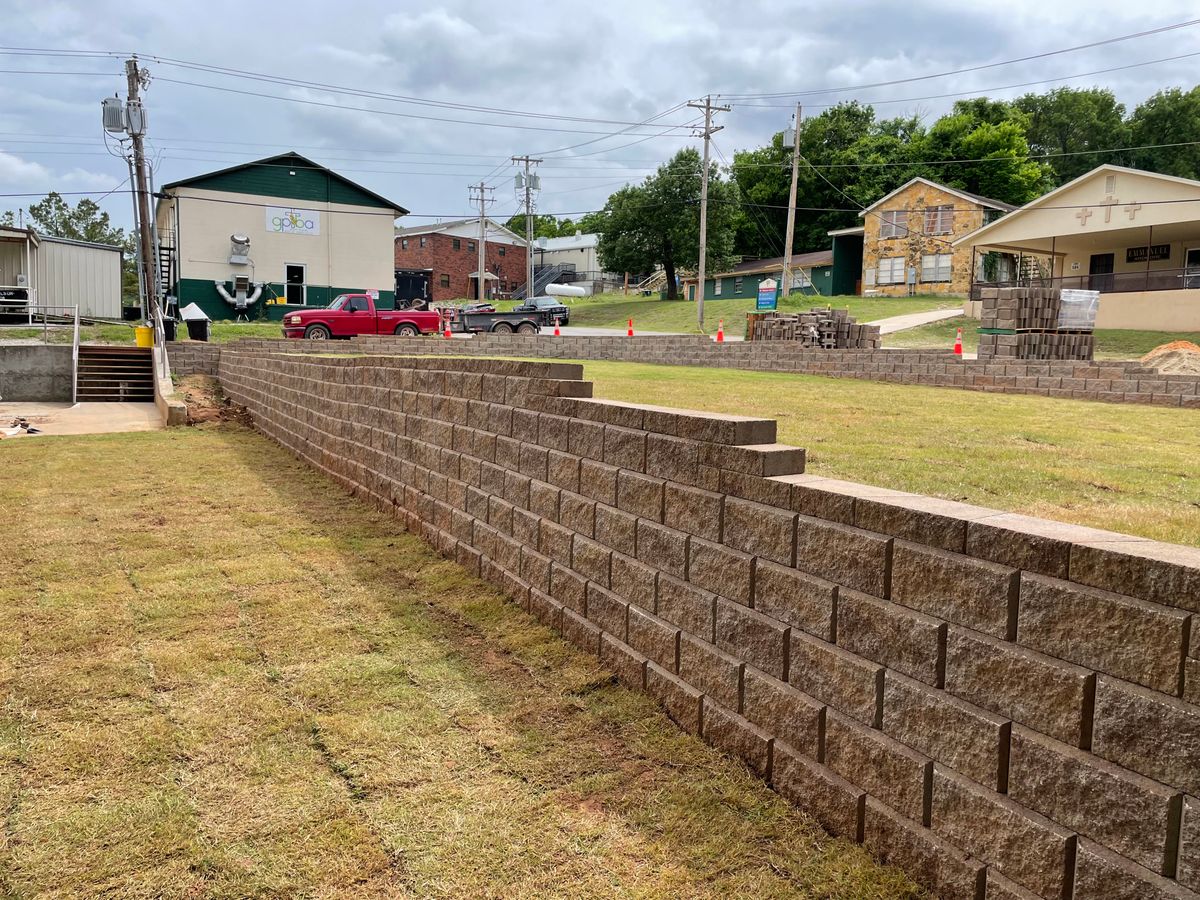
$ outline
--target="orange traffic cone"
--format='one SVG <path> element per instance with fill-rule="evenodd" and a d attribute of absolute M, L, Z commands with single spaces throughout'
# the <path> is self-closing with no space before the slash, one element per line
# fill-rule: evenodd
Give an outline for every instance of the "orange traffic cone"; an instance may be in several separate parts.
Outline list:
<path fill-rule="evenodd" d="M 444 319 L 444 326 L 443 337 L 446 339 L 451 339 L 452 336 L 451 331 L 450 317 L 447 315 Z"/>
<path fill-rule="evenodd" d="M 720 319 L 716 335 L 716 343 L 724 343 L 724 336 L 723 319 Z"/>
<path fill-rule="evenodd" d="M 555 317 L 554 324 L 554 336 L 561 336 L 560 325 L 560 321 L 558 317 Z"/>
<path fill-rule="evenodd" d="M 963 355 L 962 336 L 962 329 L 961 327 L 957 329 L 956 338 L 954 348 L 954 354 L 961 359 Z"/>
<path fill-rule="evenodd" d="M 634 336 L 633 323 L 632 317 L 628 321 L 627 332 L 627 336 L 631 337 Z"/>

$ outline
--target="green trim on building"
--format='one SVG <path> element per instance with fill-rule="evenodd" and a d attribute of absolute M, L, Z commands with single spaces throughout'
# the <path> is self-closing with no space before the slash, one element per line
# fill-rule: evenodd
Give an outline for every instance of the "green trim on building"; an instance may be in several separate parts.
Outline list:
<path fill-rule="evenodd" d="M 277 197 L 309 202 L 326 202 L 379 208 L 393 211 L 397 217 L 408 213 L 405 208 L 296 153 L 286 153 L 163 185 L 162 191 L 183 187 L 248 195 Z"/>
<path fill-rule="evenodd" d="M 832 242 L 833 262 L 830 293 L 834 295 L 856 295 L 859 291 L 859 282 L 861 281 L 864 249 L 864 238 L 860 233 L 850 235 L 835 235 Z"/>
<path fill-rule="evenodd" d="M 328 306 L 333 298 L 343 293 L 363 293 L 367 290 L 362 287 L 335 287 L 307 284 L 305 306 L 265 303 L 273 295 L 281 298 L 286 295 L 283 283 L 267 283 L 263 296 L 250 310 L 248 318 L 278 321 L 287 312 L 298 309 Z M 214 321 L 235 319 L 236 314 L 233 309 L 217 292 L 213 280 L 193 279 L 185 278 L 176 283 L 174 293 L 181 307 L 194 302 Z M 395 305 L 394 290 L 384 291 L 380 290 L 377 306 L 382 309 L 393 309 Z"/>
<path fill-rule="evenodd" d="M 716 293 L 715 284 L 716 278 L 705 278 L 705 301 L 715 301 L 734 299 L 756 299 L 760 282 L 766 279 L 779 280 L 779 272 L 721 275 L 721 294 Z M 801 289 L 791 291 L 790 294 L 818 296 L 831 295 L 830 285 L 832 266 L 816 266 L 808 269 L 812 284 Z M 689 300 L 694 300 L 695 286 L 693 281 L 688 287 L 686 295 Z"/>

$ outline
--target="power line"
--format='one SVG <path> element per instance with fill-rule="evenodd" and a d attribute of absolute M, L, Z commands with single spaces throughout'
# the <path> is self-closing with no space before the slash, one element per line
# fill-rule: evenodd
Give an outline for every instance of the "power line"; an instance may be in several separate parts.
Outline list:
<path fill-rule="evenodd" d="M 938 73 L 835 88 L 763 93 L 719 93 L 723 99 L 761 99 L 811 96 L 832 93 L 842 93 L 872 88 L 911 83 L 996 68 L 1045 58 L 1086 49 L 1090 49 L 1194 26 L 1200 23 L 1200 19 L 1193 19 L 1151 29 L 1078 45 L 996 62 L 977 65 Z"/>

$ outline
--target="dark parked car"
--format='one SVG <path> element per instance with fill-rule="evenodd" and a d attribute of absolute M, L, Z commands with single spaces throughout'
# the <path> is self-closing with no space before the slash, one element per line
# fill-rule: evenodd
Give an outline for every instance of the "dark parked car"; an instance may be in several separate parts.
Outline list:
<path fill-rule="evenodd" d="M 514 307 L 513 311 L 529 313 L 537 313 L 541 318 L 542 324 L 548 326 L 553 325 L 556 318 L 562 326 L 569 324 L 570 309 L 557 298 L 550 296 L 542 296 L 533 298 L 518 306 Z"/>

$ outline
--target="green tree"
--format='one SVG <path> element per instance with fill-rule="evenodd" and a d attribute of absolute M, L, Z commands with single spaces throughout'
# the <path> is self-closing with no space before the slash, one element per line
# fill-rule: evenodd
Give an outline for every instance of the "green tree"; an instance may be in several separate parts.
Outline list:
<path fill-rule="evenodd" d="M 940 118 L 930 129 L 922 145 L 913 149 L 931 163 L 927 177 L 950 186 L 1016 205 L 1023 204 L 1039 196 L 1053 185 L 1053 172 L 1040 162 L 1028 159 L 1030 149 L 1026 134 L 1029 118 L 1023 113 L 1005 103 L 1006 117 L 999 118 L 996 104 L 979 105 L 959 101 L 951 113 Z M 937 166 L 938 160 L 972 160 Z"/>
<path fill-rule="evenodd" d="M 545 214 L 535 214 L 533 225 L 534 238 L 550 238 L 568 236 L 572 236 L 579 227 L 571 218 L 556 219 L 553 215 Z M 526 217 L 524 213 L 516 213 L 504 225 L 522 237 L 526 234 Z"/>
<path fill-rule="evenodd" d="M 1052 155 L 1044 162 L 1052 171 L 1054 184 L 1062 184 L 1085 173 L 1103 162 L 1123 163 L 1125 155 L 1088 152 L 1128 146 L 1129 129 L 1125 119 L 1125 108 L 1109 90 L 1101 88 L 1080 89 L 1063 87 L 1041 94 L 1027 94 L 1017 99 L 1013 105 L 1027 116 L 1028 122 L 1026 133 L 1031 153 Z"/>
<path fill-rule="evenodd" d="M 137 297 L 138 283 L 135 259 L 135 236 L 123 229 L 112 226 L 109 214 L 102 210 L 91 198 L 84 198 L 72 207 L 58 192 L 50 192 L 44 199 L 29 206 L 26 218 L 36 231 L 52 236 L 119 246 L 124 250 L 122 276 L 123 296 Z M 9 211 L 0 216 L 0 224 L 13 225 L 15 218 L 14 213 Z"/>
<path fill-rule="evenodd" d="M 1200 85 L 1187 92 L 1177 88 L 1161 91 L 1137 106 L 1129 119 L 1130 139 L 1133 146 L 1160 145 L 1130 152 L 1131 164 L 1136 167 L 1174 176 L 1195 179 L 1200 178 Z M 1191 144 L 1187 146 L 1162 146 L 1169 144 Z"/>
<path fill-rule="evenodd" d="M 607 271 L 645 273 L 661 264 L 666 272 L 668 299 L 677 299 L 677 269 L 697 267 L 699 252 L 699 201 L 701 190 L 701 159 L 697 150 L 689 148 L 680 151 L 639 186 L 626 186 L 610 197 L 600 217 L 595 222 L 601 235 L 598 251 L 602 267 Z M 734 256 L 735 225 L 738 213 L 739 194 L 737 185 L 714 169 L 710 172 L 707 232 L 707 259 L 711 271 L 718 271 L 732 264 Z"/>

